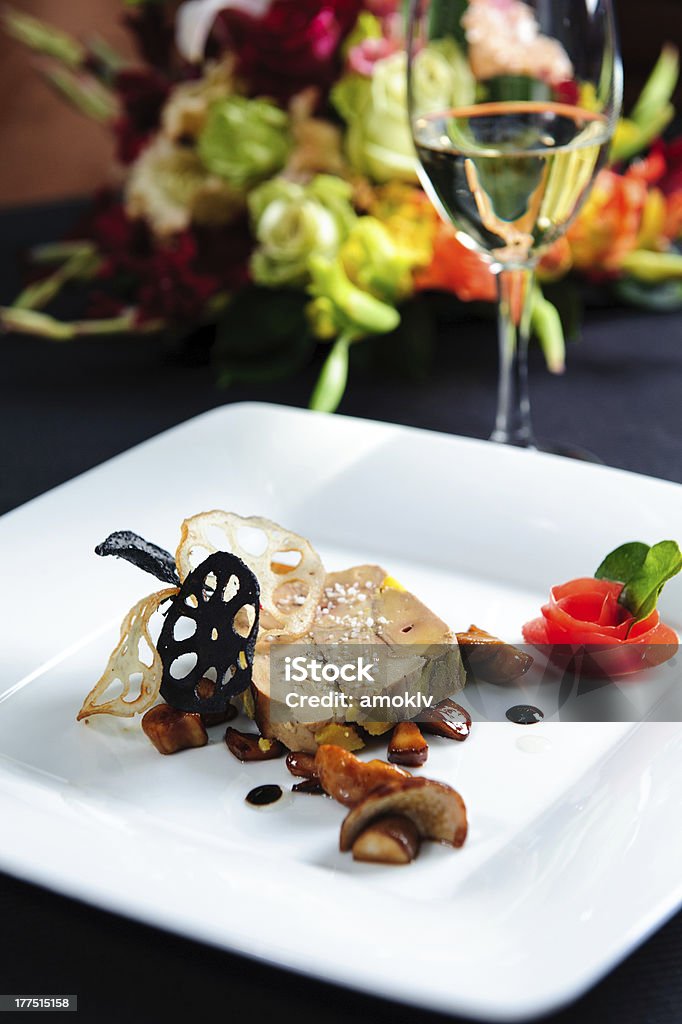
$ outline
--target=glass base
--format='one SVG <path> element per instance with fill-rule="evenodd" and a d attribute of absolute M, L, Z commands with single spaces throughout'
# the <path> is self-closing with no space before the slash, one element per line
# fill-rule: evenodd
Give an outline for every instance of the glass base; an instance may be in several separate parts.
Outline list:
<path fill-rule="evenodd" d="M 536 449 L 542 452 L 552 454 L 579 461 L 600 465 L 604 465 L 603 461 L 600 457 L 588 450 L 577 445 L 556 443 L 539 440 L 535 444 Z"/>
<path fill-rule="evenodd" d="M 502 431 L 494 430 L 489 439 L 491 442 L 503 444 L 528 450 L 552 454 L 579 461 L 595 464 L 604 465 L 603 460 L 592 452 L 577 445 L 557 443 L 543 440 L 538 440 L 533 437 L 522 437 L 511 440 Z"/>

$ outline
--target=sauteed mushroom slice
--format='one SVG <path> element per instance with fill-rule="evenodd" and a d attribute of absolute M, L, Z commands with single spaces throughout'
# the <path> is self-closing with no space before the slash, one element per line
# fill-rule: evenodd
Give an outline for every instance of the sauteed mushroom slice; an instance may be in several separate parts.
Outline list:
<path fill-rule="evenodd" d="M 327 744 L 319 747 L 315 756 L 315 768 L 324 791 L 343 805 L 350 807 L 362 800 L 370 790 L 383 783 L 397 781 L 410 777 L 409 773 L 398 767 L 379 760 L 364 762 L 345 749 L 337 746 Z"/>
<path fill-rule="evenodd" d="M 317 780 L 317 773 L 315 765 L 315 755 L 304 751 L 292 751 L 287 754 L 286 761 L 286 766 L 290 773 L 295 776 L 307 780 Z"/>
<path fill-rule="evenodd" d="M 420 837 L 457 847 L 464 843 L 467 832 L 466 808 L 460 795 L 452 788 L 442 783 L 422 778 L 407 778 L 385 783 L 372 790 L 364 799 L 351 808 L 341 826 L 340 841 L 340 851 L 350 850 L 361 833 L 371 824 L 382 818 L 395 815 L 408 818 L 416 828 Z"/>
<path fill-rule="evenodd" d="M 456 637 L 467 673 L 482 681 L 500 684 L 512 682 L 527 672 L 533 662 L 533 658 L 528 654 L 492 635 L 472 624 L 467 632 L 457 633 Z"/>
<path fill-rule="evenodd" d="M 146 712 L 141 723 L 143 731 L 152 743 L 161 754 L 172 754 L 185 749 L 205 746 L 209 739 L 200 714 L 181 711 L 166 704 L 160 704 Z"/>
<path fill-rule="evenodd" d="M 452 740 L 463 741 L 469 736 L 471 729 L 471 717 L 465 709 L 455 702 L 448 698 L 433 708 L 421 713 L 419 724 L 422 732 L 441 736 Z"/>
<path fill-rule="evenodd" d="M 413 722 L 402 722 L 395 725 L 388 747 L 388 759 L 391 763 L 413 767 L 421 766 L 426 762 L 428 755 L 428 745 L 417 724 Z"/>
<path fill-rule="evenodd" d="M 233 755 L 243 763 L 275 759 L 281 757 L 284 751 L 282 744 L 278 740 L 267 739 L 254 733 L 246 733 L 229 726 L 225 734 L 225 741 L 228 748 Z"/>
<path fill-rule="evenodd" d="M 421 840 L 418 829 L 409 818 L 399 815 L 391 815 L 379 819 L 372 823 L 355 839 L 352 848 L 353 859 L 358 861 L 388 864 L 408 864 L 417 856 Z"/>

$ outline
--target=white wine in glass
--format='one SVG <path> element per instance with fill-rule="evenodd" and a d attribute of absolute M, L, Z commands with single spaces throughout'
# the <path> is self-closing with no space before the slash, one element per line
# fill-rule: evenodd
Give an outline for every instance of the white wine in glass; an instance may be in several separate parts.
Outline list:
<path fill-rule="evenodd" d="M 611 0 L 411 0 L 408 36 L 408 90 L 411 126 L 424 187 L 441 214 L 455 225 L 460 241 L 487 257 L 498 284 L 500 357 L 497 416 L 491 440 L 523 447 L 537 448 L 532 428 L 527 381 L 527 350 L 533 299 L 535 267 L 544 250 L 560 237 L 577 214 L 604 162 L 621 105 L 622 77 Z"/>

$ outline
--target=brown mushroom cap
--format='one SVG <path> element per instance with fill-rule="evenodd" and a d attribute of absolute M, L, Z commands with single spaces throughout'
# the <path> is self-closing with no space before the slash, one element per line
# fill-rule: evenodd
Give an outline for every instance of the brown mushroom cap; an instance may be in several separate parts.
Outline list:
<path fill-rule="evenodd" d="M 370 824 L 356 839 L 352 848 L 353 858 L 358 861 L 385 864 L 406 864 L 414 860 L 418 853 L 420 842 L 419 832 L 411 820 L 403 816 L 395 815 L 378 819 Z"/>
<path fill-rule="evenodd" d="M 364 799 L 367 794 L 381 784 L 398 781 L 410 777 L 410 773 L 398 767 L 376 759 L 368 762 L 362 761 L 349 751 L 333 744 L 324 744 L 318 748 L 314 761 L 316 773 L 325 792 L 339 802 L 347 806 L 352 806 Z"/>
<path fill-rule="evenodd" d="M 340 837 L 340 850 L 345 851 L 351 849 L 357 837 L 376 819 L 390 815 L 400 815 L 409 819 L 417 828 L 421 837 L 457 847 L 464 843 L 467 832 L 466 808 L 460 795 L 446 784 L 422 778 L 409 777 L 402 780 L 385 783 L 373 790 L 359 803 L 352 808 L 342 823 Z"/>
<path fill-rule="evenodd" d="M 457 633 L 456 637 L 466 671 L 479 680 L 499 684 L 510 683 L 526 673 L 533 663 L 533 658 L 525 652 L 472 624 L 466 633 Z"/>

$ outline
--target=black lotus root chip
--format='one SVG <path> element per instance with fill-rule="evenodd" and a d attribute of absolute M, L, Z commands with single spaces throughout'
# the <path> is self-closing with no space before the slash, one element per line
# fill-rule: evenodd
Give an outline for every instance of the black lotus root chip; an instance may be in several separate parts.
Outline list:
<path fill-rule="evenodd" d="M 168 703 L 179 710 L 202 713 L 225 711 L 232 697 L 244 691 L 250 683 L 259 624 L 260 592 L 257 578 L 245 563 L 234 554 L 220 551 L 212 554 L 190 573 L 173 599 L 156 645 L 163 667 L 160 694 Z"/>
<path fill-rule="evenodd" d="M 131 531 L 118 531 L 111 534 L 95 548 L 95 553 L 101 556 L 112 555 L 123 559 L 163 581 L 172 585 L 179 585 L 180 581 L 178 575 L 174 556 L 164 549 L 148 541 Z"/>

